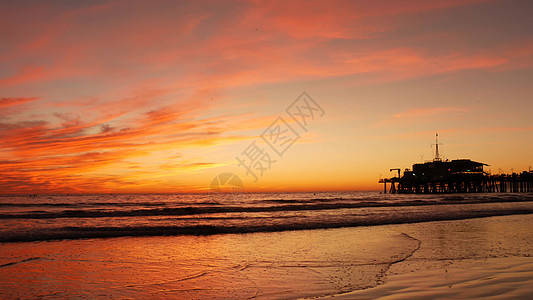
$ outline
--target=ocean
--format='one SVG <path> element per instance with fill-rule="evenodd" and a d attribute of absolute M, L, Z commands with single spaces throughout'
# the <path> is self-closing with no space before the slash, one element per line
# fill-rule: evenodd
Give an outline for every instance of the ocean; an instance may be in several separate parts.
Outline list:
<path fill-rule="evenodd" d="M 334 228 L 377 225 L 410 223 L 529 213 L 533 212 L 533 194 L 514 194 L 510 193 L 494 194 L 462 194 L 414 195 L 382 194 L 378 192 L 336 192 L 296 193 L 165 194 L 124 194 L 0 196 L 0 242 L 20 242 L 88 238 L 100 238 L 128 236 L 203 235 Z"/>
<path fill-rule="evenodd" d="M 468 284 L 485 286 L 496 281 L 512 295 L 533 295 L 531 267 L 533 263 L 533 194 L 459 194 L 437 195 L 394 195 L 375 192 L 319 192 L 313 193 L 173 194 L 18 195 L 0 196 L 0 299 L 32 298 L 58 299 L 77 298 L 223 299 L 302 299 L 343 295 L 351 300 L 351 293 L 369 291 L 384 285 L 391 278 L 399 278 L 399 297 L 410 297 L 417 293 L 428 296 L 426 285 L 444 286 L 448 297 L 462 295 L 445 284 L 467 288 Z M 419 282 L 422 288 L 413 290 L 411 272 L 432 272 L 433 276 Z M 473 266 L 479 269 L 478 273 L 466 272 Z M 508 276 L 503 287 L 499 276 Z M 489 291 L 488 287 L 474 290 L 480 292 Z M 453 265 L 462 267 L 454 272 Z"/>

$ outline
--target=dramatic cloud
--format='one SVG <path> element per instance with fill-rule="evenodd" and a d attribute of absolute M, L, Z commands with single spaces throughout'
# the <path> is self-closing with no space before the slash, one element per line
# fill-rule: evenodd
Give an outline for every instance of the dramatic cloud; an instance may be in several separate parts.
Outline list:
<path fill-rule="evenodd" d="M 1 98 L 0 101 L 0 110 L 11 106 L 14 106 L 29 102 L 34 101 L 35 101 L 39 98 L 33 97 L 31 98 Z"/>
<path fill-rule="evenodd" d="M 316 89 L 336 115 L 323 128 L 326 132 L 312 133 L 318 143 L 343 139 L 334 135 L 350 134 L 352 112 L 344 108 L 360 96 L 352 87 L 360 87 L 368 95 L 359 105 L 368 109 L 366 117 L 374 116 L 373 124 L 392 116 L 392 121 L 380 123 L 382 128 L 414 119 L 439 116 L 478 117 L 474 104 L 457 103 L 450 96 L 446 103 L 421 105 L 417 100 L 396 102 L 391 86 L 415 90 L 433 78 L 439 83 L 452 81 L 457 77 L 478 74 L 470 88 L 454 85 L 470 99 L 481 93 L 476 85 L 499 75 L 504 90 L 506 82 L 524 81 L 508 74 L 527 73 L 533 66 L 533 38 L 524 29 L 530 17 L 522 14 L 524 2 L 483 0 L 425 1 L 250 1 L 173 1 L 20 2 L 1 2 L 0 7 L 1 25 L 0 72 L 0 193 L 33 191 L 37 192 L 148 191 L 171 191 L 169 184 L 180 174 L 196 174 L 222 167 L 236 155 L 232 151 L 213 154 L 215 148 L 255 137 L 284 109 L 281 98 L 294 97 L 306 89 Z M 522 103 L 532 91 L 521 85 L 511 90 Z M 201 186 L 201 182 L 180 183 L 173 185 L 184 191 L 186 186 Z M 484 108 L 496 105 L 488 95 Z M 529 128 L 521 124 L 511 124 L 509 128 Z M 368 135 L 381 136 L 379 132 L 369 129 Z M 502 110 L 493 109 L 489 114 L 495 115 Z M 381 114 L 382 106 L 391 108 Z"/>

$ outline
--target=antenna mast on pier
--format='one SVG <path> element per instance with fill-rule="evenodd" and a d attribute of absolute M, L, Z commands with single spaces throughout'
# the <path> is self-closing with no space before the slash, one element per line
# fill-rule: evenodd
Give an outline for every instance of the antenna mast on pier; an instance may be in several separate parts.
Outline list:
<path fill-rule="evenodd" d="M 439 147 L 438 138 L 438 133 L 436 133 L 436 142 L 435 144 L 436 148 L 434 161 L 441 161 L 441 159 L 439 153 L 439 149 L 438 145 Z"/>

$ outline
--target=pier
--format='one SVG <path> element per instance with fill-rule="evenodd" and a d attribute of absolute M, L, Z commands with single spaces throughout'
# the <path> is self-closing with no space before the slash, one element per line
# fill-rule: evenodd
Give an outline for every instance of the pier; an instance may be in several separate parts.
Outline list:
<path fill-rule="evenodd" d="M 380 179 L 379 183 L 383 183 L 384 193 L 426 194 L 433 193 L 496 193 L 501 192 L 522 193 L 533 192 L 533 170 L 525 171 L 521 173 L 503 174 L 494 175 L 490 174 L 482 169 L 489 164 L 469 160 L 471 159 L 442 160 L 439 155 L 437 135 L 436 136 L 436 147 L 435 158 L 431 161 L 413 164 L 412 169 L 406 169 L 401 177 L 401 169 L 397 168 L 390 169 L 390 171 L 397 171 L 397 176 L 392 178 Z"/>
<path fill-rule="evenodd" d="M 533 171 L 525 171 L 519 174 L 515 173 L 510 174 L 490 175 L 486 174 L 474 177 L 468 176 L 454 176 L 454 178 L 440 179 L 409 179 L 404 176 L 382 179 L 378 182 L 383 183 L 384 193 L 403 193 L 408 194 L 431 193 L 497 193 L 501 192 L 522 193 L 533 192 Z"/>

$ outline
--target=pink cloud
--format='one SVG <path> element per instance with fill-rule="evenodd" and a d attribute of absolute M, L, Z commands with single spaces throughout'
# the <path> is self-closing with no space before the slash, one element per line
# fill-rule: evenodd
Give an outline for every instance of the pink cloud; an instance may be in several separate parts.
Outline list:
<path fill-rule="evenodd" d="M 26 103 L 38 100 L 40 98 L 35 97 L 25 98 L 9 98 L 3 97 L 5 98 L 0 98 L 0 110 L 3 109 L 13 106 L 15 106 Z"/>
<path fill-rule="evenodd" d="M 27 65 L 0 81 L 0 85 L 4 87 L 74 77 L 86 78 L 90 76 L 121 84 L 123 79 L 136 80 L 140 72 L 155 72 L 161 76 L 169 77 L 166 70 L 174 68 L 173 76 L 179 83 L 190 85 L 221 81 L 222 85 L 246 85 L 309 78 L 336 76 L 363 72 L 386 71 L 398 72 L 398 68 L 412 64 L 421 66 L 412 69 L 413 76 L 421 76 L 431 73 L 429 62 L 423 53 L 410 53 L 420 51 L 405 46 L 356 51 L 345 61 L 337 61 L 338 54 L 347 50 L 323 43 L 328 40 L 347 39 L 369 39 L 382 32 L 394 30 L 399 25 L 379 18 L 392 15 L 399 16 L 475 4 L 482 1 L 366 2 L 339 1 L 336 5 L 323 5 L 323 1 L 289 2 L 273 1 L 268 3 L 251 1 L 250 5 L 234 4 L 234 18 L 225 19 L 216 14 L 216 6 L 212 7 L 204 3 L 186 4 L 184 8 L 190 10 L 189 14 L 172 15 L 161 10 L 157 16 L 145 7 L 153 4 L 135 3 L 136 7 L 147 12 L 134 19 L 126 14 L 119 19 L 105 19 L 106 15 L 125 9 L 125 3 L 115 2 L 105 5 L 82 7 L 62 13 L 55 24 L 47 26 L 42 35 L 31 41 L 21 55 L 34 55 L 54 60 L 53 67 L 42 64 Z M 493 66 L 495 57 L 491 56 L 477 58 L 475 62 L 471 60 L 475 53 L 461 53 L 453 60 L 454 53 L 450 53 L 448 58 L 453 64 L 447 71 Z M 110 26 L 93 26 L 86 22 L 89 17 L 103 18 Z M 314 49 L 323 53 L 323 57 L 313 57 L 307 54 Z M 198 32 L 207 26 L 210 30 L 206 39 Z M 12 60 L 17 60 L 18 49 L 14 49 Z M 83 32 L 83 39 L 79 40 L 79 32 Z M 185 72 L 188 76 L 181 76 L 180 72 Z M 404 48 L 404 53 L 397 52 Z M 504 62 L 500 57 L 499 64 Z"/>
<path fill-rule="evenodd" d="M 512 40 L 504 46 L 488 43 L 482 47 L 461 47 L 462 37 L 454 32 L 415 33 L 404 39 L 397 33 L 404 29 L 415 31 L 411 18 L 417 14 L 452 10 L 489 1 L 381 1 L 283 1 L 209 2 L 197 1 L 174 3 L 116 1 L 101 5 L 75 3 L 68 9 L 55 5 L 26 4 L 9 14 L 32 16 L 22 26 L 17 18 L 7 17 L 3 21 L 7 28 L 14 28 L 17 33 L 10 36 L 0 59 L 4 65 L 0 86 L 9 95 L 38 95 L 38 98 L 11 97 L 1 98 L 0 107 L 11 118 L 0 123 L 1 145 L 4 161 L 0 173 L 5 178 L 0 187 L 30 186 L 51 189 L 75 185 L 83 189 L 115 187 L 122 184 L 131 186 L 141 181 L 139 171 L 123 180 L 105 181 L 116 174 L 90 175 L 85 174 L 114 166 L 129 166 L 127 160 L 149 157 L 151 153 L 168 148 L 199 148 L 249 138 L 244 134 L 269 124 L 270 118 L 255 118 L 238 103 L 231 103 L 236 111 L 215 115 L 221 99 L 230 101 L 239 91 L 253 87 L 344 77 L 355 84 L 373 84 L 474 70 L 489 72 L 502 72 L 532 66 L 533 43 L 528 39 Z M 470 113 L 468 108 L 446 106 L 430 108 L 414 108 L 395 114 L 397 119 L 442 115 L 453 116 Z M 182 161 L 169 163 L 167 167 L 194 170 L 218 166 L 216 162 L 193 163 Z M 441 39 L 451 42 L 448 48 L 440 48 L 432 43 Z M 11 110 L 24 105 L 28 111 Z M 153 174 L 153 170 L 144 170 L 142 176 Z M 24 172 L 15 170 L 23 165 Z"/>

